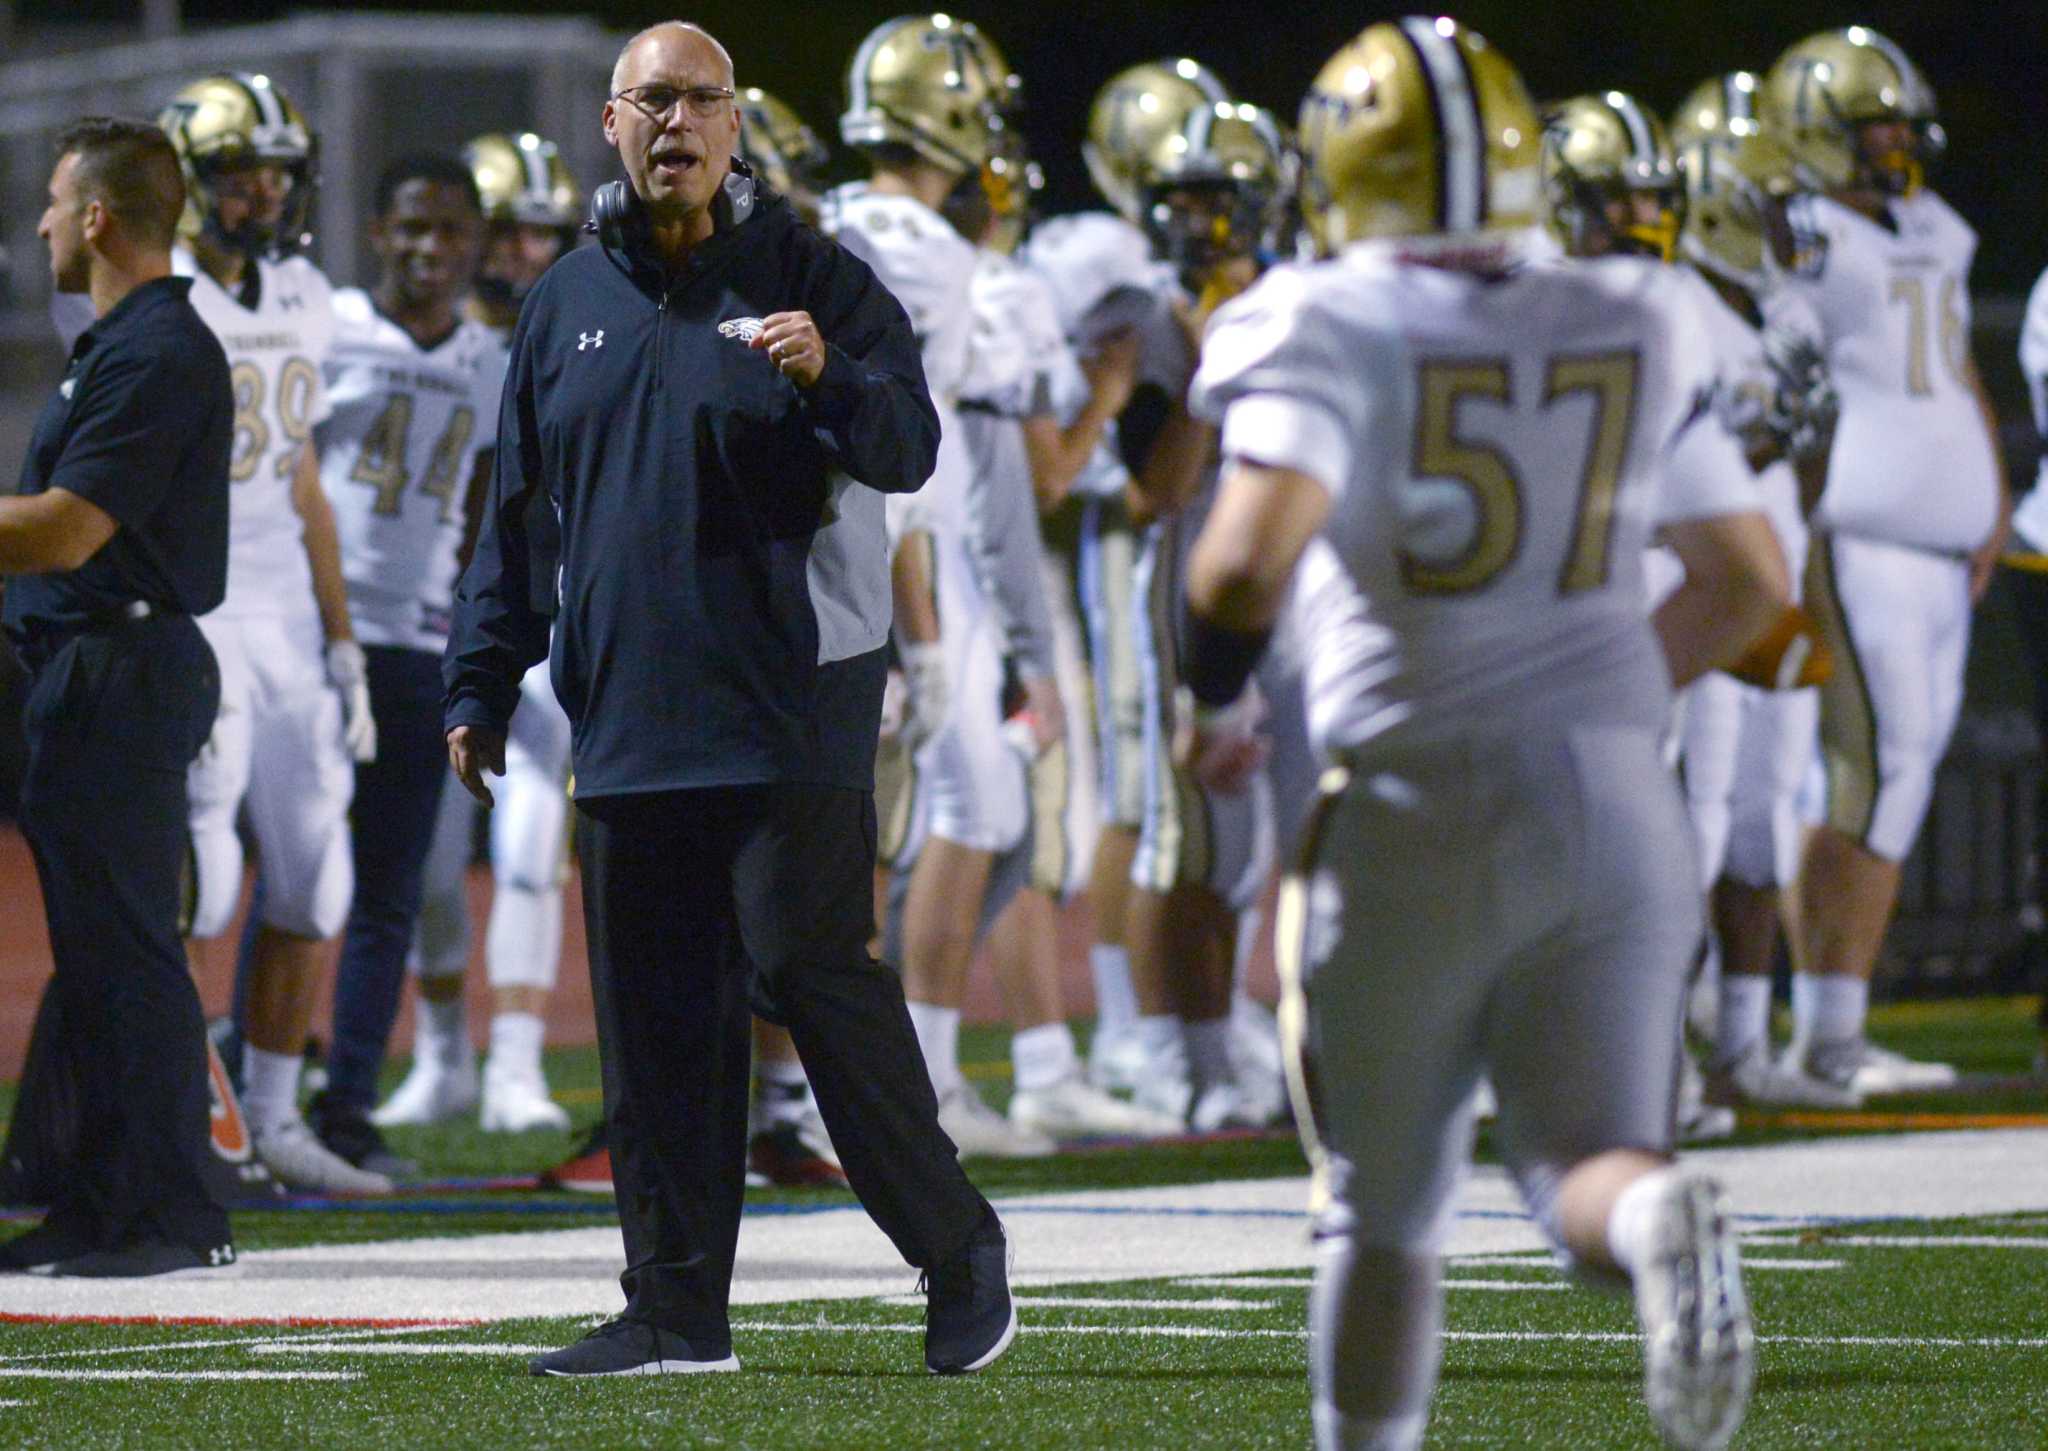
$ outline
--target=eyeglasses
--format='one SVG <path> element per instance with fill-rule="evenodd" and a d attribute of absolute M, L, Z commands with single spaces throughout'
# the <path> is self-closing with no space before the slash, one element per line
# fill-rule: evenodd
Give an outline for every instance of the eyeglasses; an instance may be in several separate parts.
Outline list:
<path fill-rule="evenodd" d="M 709 86 L 682 88 L 661 84 L 651 84 L 626 89 L 613 95 L 612 99 L 625 101 L 661 125 L 674 120 L 679 107 L 686 107 L 692 116 L 701 120 L 715 117 L 725 105 L 734 99 L 735 93 L 731 87 Z"/>

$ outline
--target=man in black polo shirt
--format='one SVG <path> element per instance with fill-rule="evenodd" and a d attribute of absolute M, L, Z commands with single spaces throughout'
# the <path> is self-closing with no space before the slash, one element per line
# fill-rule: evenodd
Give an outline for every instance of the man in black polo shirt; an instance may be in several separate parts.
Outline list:
<path fill-rule="evenodd" d="M 929 1288 L 924 1361 L 937 1374 L 979 1371 L 1007 1349 L 1016 1330 L 1001 1223 L 964 1175 L 944 1133 L 896 976 L 868 956 L 875 835 L 873 764 L 886 666 L 889 584 L 882 492 L 915 490 L 930 473 L 939 435 L 909 319 L 864 263 L 798 221 L 785 201 L 732 165 L 739 129 L 730 57 L 701 28 L 672 22 L 643 31 L 620 56 L 603 122 L 632 182 L 626 223 L 557 262 L 528 296 L 512 345 L 490 501 L 457 600 L 446 664 L 450 757 L 468 789 L 488 801 L 482 771 L 504 772 L 505 730 L 526 668 L 551 652 L 555 688 L 572 723 L 577 825 L 614 1182 L 627 1254 L 624 1315 L 532 1365 L 542 1375 L 732 1371 L 729 1294 L 744 1189 L 750 1006 L 789 1027 L 852 1188 Z"/>
<path fill-rule="evenodd" d="M 56 289 L 90 294 L 97 321 L 76 341 L 63 381 L 35 427 L 16 497 L 0 499 L 0 575 L 8 576 L 0 620 L 31 677 L 25 715 L 29 754 L 20 817 L 41 878 L 63 1020 L 80 1043 L 80 1157 L 42 1225 L 0 1247 L 0 1268 L 73 1276 L 129 1276 L 232 1263 L 227 1213 L 204 1180 L 209 1112 L 203 1018 L 177 932 L 186 825 L 186 771 L 210 730 L 220 690 L 216 662 L 191 617 L 217 606 L 225 590 L 232 391 L 223 349 L 187 302 L 190 281 L 171 277 L 169 251 L 185 195 L 176 155 L 161 131 L 148 124 L 89 117 L 64 133 L 39 232 L 49 246 Z"/>

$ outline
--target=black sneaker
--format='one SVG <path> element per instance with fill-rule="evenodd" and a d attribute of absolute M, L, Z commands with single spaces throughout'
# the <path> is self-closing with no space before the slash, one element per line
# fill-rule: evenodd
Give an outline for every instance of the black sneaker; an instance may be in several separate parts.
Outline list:
<path fill-rule="evenodd" d="M 0 1245 L 0 1272 L 46 1272 L 48 1267 L 90 1253 L 94 1247 L 89 1240 L 73 1231 L 43 1223 Z"/>
<path fill-rule="evenodd" d="M 602 1324 L 571 1345 L 532 1359 L 528 1368 L 534 1376 L 595 1376 L 680 1374 L 739 1371 L 740 1366 L 729 1345 L 717 1346 L 651 1325 L 621 1318 Z"/>
<path fill-rule="evenodd" d="M 1000 1221 L 992 1209 L 956 1259 L 930 1268 L 920 1281 L 920 1289 L 927 1291 L 925 1358 L 928 1371 L 941 1375 L 970 1373 L 985 1369 L 1005 1352 L 1017 1334 L 1018 1320 L 1008 1284 L 1009 1245 Z"/>
<path fill-rule="evenodd" d="M 95 1251 L 30 1271 L 58 1278 L 137 1278 L 182 1271 L 226 1268 L 237 1261 L 232 1243 L 202 1247 L 151 1240 L 116 1249 Z"/>
<path fill-rule="evenodd" d="M 366 1110 L 338 1103 L 325 1091 L 311 1096 L 304 1113 L 306 1122 L 326 1147 L 356 1168 L 393 1179 L 411 1178 L 420 1173 L 418 1164 L 395 1153 L 369 1118 Z"/>

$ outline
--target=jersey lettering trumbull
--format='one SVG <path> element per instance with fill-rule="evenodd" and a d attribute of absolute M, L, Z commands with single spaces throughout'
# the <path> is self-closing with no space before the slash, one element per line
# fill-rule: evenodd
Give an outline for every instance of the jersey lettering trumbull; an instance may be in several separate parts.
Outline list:
<path fill-rule="evenodd" d="M 1804 300 L 1817 318 L 1841 406 L 1824 493 L 1814 516 L 1816 527 L 1912 547 L 1961 553 L 1979 546 L 1993 527 L 1998 506 L 1997 464 L 1971 380 L 1969 273 L 1977 241 L 1974 231 L 1939 197 L 1925 191 L 1890 203 L 1891 228 L 1824 197 L 1802 198 L 1793 222 L 1819 239 L 1819 261 L 1806 272 L 1786 278 L 1785 291 Z"/>
<path fill-rule="evenodd" d="M 1328 577 L 1301 581 L 1309 728 L 1319 749 L 1341 751 L 1547 725 L 1600 724 L 1660 729 L 1669 711 L 1670 681 L 1642 608 L 1642 556 L 1652 525 L 1760 507 L 1737 446 L 1712 409 L 1716 365 L 1693 278 L 1639 259 L 1531 264 L 1494 280 L 1399 262 L 1368 246 L 1316 267 L 1280 267 L 1217 315 L 1195 385 L 1195 410 L 1223 422 L 1225 455 L 1301 471 L 1330 491 Z"/>
<path fill-rule="evenodd" d="M 367 293 L 345 288 L 334 295 L 335 336 L 324 372 L 332 414 L 318 432 L 323 486 L 335 512 L 352 621 L 362 642 L 439 652 L 445 644 L 468 490 L 477 455 L 495 445 L 498 405 L 506 368 L 506 353 L 493 331 L 467 320 L 433 348 L 422 348 L 401 326 L 378 313 Z"/>

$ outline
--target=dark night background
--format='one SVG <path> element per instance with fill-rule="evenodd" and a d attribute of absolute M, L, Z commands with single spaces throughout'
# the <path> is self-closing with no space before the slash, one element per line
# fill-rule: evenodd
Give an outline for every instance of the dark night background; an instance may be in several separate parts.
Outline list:
<path fill-rule="evenodd" d="M 1979 295 L 2024 293 L 2048 257 L 2048 2 L 1989 4 L 1887 1 L 1855 7 L 1815 0 L 1645 0 L 1555 5 L 1470 0 L 1449 12 L 1484 33 L 1516 63 L 1539 100 L 1610 86 L 1632 91 L 1666 115 L 1698 80 L 1739 66 L 1762 70 L 1790 43 L 1816 30 L 1860 22 L 1885 31 L 1921 65 L 1938 92 L 1952 153 L 1933 181 L 1984 234 L 1975 283 Z M 1410 11 L 1408 7 L 1208 0 L 1095 0 L 1086 4 L 980 0 L 955 12 L 985 26 L 1024 79 L 1029 112 L 1025 126 L 1048 173 L 1053 212 L 1095 204 L 1076 151 L 1088 103 L 1098 86 L 1118 68 L 1167 53 L 1186 53 L 1214 67 L 1243 98 L 1274 108 L 1287 120 L 1324 59 L 1365 25 Z M 729 46 L 743 84 L 760 84 L 790 102 L 834 145 L 845 62 L 871 25 L 911 7 L 888 3 L 803 4 L 785 0 L 709 0 L 697 5 L 617 4 L 590 8 L 499 1 L 411 7 L 442 12 L 584 14 L 624 31 L 676 15 L 701 22 Z M 22 0 L 15 13 L 26 27 L 133 21 L 135 0 Z M 187 26 L 274 19 L 293 13 L 364 6 L 185 0 Z"/>

